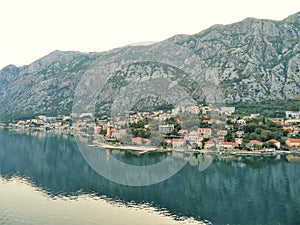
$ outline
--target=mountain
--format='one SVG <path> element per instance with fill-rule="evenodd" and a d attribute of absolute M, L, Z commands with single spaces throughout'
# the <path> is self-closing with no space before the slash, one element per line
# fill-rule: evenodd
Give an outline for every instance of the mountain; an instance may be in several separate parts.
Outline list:
<path fill-rule="evenodd" d="M 208 87 L 215 86 L 222 92 L 222 98 L 227 102 L 257 102 L 265 100 L 277 100 L 300 99 L 300 11 L 281 21 L 248 18 L 240 22 L 227 25 L 215 25 L 199 33 L 192 35 L 177 35 L 164 41 L 149 45 L 127 46 L 100 53 L 88 53 L 55 51 L 27 66 L 17 67 L 11 65 L 7 66 L 0 71 L 0 119 L 11 119 L 42 114 L 51 115 L 71 112 L 73 104 L 76 109 L 79 102 L 78 93 L 84 93 L 87 106 L 85 110 L 95 103 L 98 111 L 109 109 L 116 98 L 125 94 L 124 89 L 135 91 L 134 86 L 146 91 L 137 92 L 139 98 L 132 96 L 131 100 L 136 99 L 134 103 L 127 102 L 130 107 L 143 108 L 149 108 L 161 105 L 166 105 L 175 99 L 180 99 L 179 93 L 190 94 L 195 101 L 206 100 Z M 152 91 L 159 92 L 164 91 L 163 80 L 176 83 L 180 91 L 163 99 L 152 95 Z M 93 79 L 88 81 L 83 81 L 87 76 Z M 77 99 L 74 103 L 74 95 Z"/>

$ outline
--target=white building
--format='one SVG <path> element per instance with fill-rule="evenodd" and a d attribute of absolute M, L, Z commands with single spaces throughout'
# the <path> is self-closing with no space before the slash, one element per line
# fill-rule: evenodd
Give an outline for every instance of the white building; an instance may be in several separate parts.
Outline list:
<path fill-rule="evenodd" d="M 174 129 L 174 124 L 169 124 L 165 125 L 159 125 L 159 132 L 162 133 L 169 133 L 173 131 Z"/>
<path fill-rule="evenodd" d="M 84 118 L 88 117 L 92 118 L 93 116 L 93 114 L 91 113 L 81 113 L 79 117 L 80 118 Z"/>
<path fill-rule="evenodd" d="M 212 133 L 212 132 L 211 128 L 198 128 L 198 133 L 203 134 L 204 137 L 207 138 L 211 137 Z"/>
<path fill-rule="evenodd" d="M 202 144 L 203 139 L 204 139 L 203 135 L 195 131 L 190 132 L 189 134 L 185 134 L 184 139 L 187 141 L 191 144 L 197 144 L 199 146 L 203 145 Z"/>
<path fill-rule="evenodd" d="M 172 144 L 174 148 L 178 148 L 186 146 L 186 141 L 184 139 L 176 138 L 174 139 L 172 139 Z"/>
<path fill-rule="evenodd" d="M 237 120 L 237 124 L 241 125 L 245 125 L 246 124 L 246 120 L 242 119 L 238 119 L 240 120 Z"/>
<path fill-rule="evenodd" d="M 235 112 L 235 107 L 221 107 L 220 112 L 222 113 L 220 114 L 230 115 Z"/>
<path fill-rule="evenodd" d="M 116 130 L 112 131 L 112 135 L 111 136 L 117 139 L 121 139 L 126 133 L 126 129 L 119 129 L 121 130 Z"/>
<path fill-rule="evenodd" d="M 300 111 L 286 111 L 286 118 L 300 119 Z"/>
<path fill-rule="evenodd" d="M 251 114 L 250 117 L 255 118 L 259 117 L 261 115 L 259 114 Z"/>

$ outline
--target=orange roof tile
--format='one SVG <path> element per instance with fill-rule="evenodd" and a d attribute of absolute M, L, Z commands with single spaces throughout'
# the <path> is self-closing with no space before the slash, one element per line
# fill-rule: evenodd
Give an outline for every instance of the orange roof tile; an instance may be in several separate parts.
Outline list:
<path fill-rule="evenodd" d="M 223 145 L 229 145 L 234 146 L 238 146 L 238 144 L 234 142 L 223 142 Z"/>
<path fill-rule="evenodd" d="M 197 130 L 211 130 L 211 128 L 200 128 Z"/>
<path fill-rule="evenodd" d="M 290 138 L 288 140 L 293 143 L 300 143 L 300 139 Z"/>
<path fill-rule="evenodd" d="M 250 144 L 261 144 L 263 143 L 257 140 L 250 140 Z"/>
<path fill-rule="evenodd" d="M 267 142 L 278 143 L 279 143 L 279 141 L 274 139 L 270 139 L 272 140 L 268 140 Z"/>
<path fill-rule="evenodd" d="M 132 138 L 132 140 L 141 141 L 143 139 L 140 137 L 134 137 L 136 138 Z"/>
<path fill-rule="evenodd" d="M 172 139 L 173 142 L 185 142 L 185 140 L 183 139 L 177 138 Z"/>

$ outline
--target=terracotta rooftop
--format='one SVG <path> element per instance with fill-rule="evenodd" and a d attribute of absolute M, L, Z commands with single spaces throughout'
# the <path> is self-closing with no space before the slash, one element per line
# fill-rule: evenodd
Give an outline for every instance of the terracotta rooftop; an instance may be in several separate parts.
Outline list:
<path fill-rule="evenodd" d="M 267 142 L 278 143 L 279 143 L 279 141 L 274 139 L 270 139 L 272 140 L 268 140 Z"/>
<path fill-rule="evenodd" d="M 257 140 L 250 140 L 250 144 L 261 144 L 263 143 Z"/>
<path fill-rule="evenodd" d="M 293 143 L 300 143 L 300 139 L 290 138 L 288 140 Z"/>
<path fill-rule="evenodd" d="M 211 130 L 211 128 L 200 128 L 197 130 Z"/>

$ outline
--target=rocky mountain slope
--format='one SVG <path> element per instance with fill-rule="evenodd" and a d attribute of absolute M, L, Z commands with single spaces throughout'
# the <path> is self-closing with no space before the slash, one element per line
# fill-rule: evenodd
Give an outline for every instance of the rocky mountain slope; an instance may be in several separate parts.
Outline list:
<path fill-rule="evenodd" d="M 280 99 L 299 99 L 300 93 L 300 12 L 281 21 L 263 20 L 252 18 L 248 18 L 240 22 L 228 25 L 216 25 L 195 35 L 178 35 L 164 41 L 147 46 L 128 46 L 101 53 L 88 53 L 55 51 L 27 66 L 17 67 L 10 65 L 0 70 L 0 118 L 5 119 L 18 118 L 40 114 L 50 114 L 70 113 L 73 105 L 78 105 L 80 97 L 85 96 L 86 104 L 93 104 L 96 99 L 97 110 L 104 108 L 109 108 L 116 98 L 124 93 L 124 89 L 132 90 L 133 84 L 142 89 L 149 90 L 149 84 L 165 80 L 176 83 L 182 92 L 190 94 L 195 101 L 207 99 L 207 87 L 214 86 L 222 91 L 222 98 L 228 102 L 273 100 Z M 173 101 L 171 96 L 167 97 L 167 102 L 142 90 L 139 94 L 140 100 L 136 100 L 135 107 L 142 106 L 148 108 Z M 165 89 L 163 85 L 152 86 L 152 90 Z M 175 94 L 173 98 L 181 98 Z M 77 99 L 74 104 L 75 92 Z M 78 84 L 83 89 L 78 88 Z"/>

